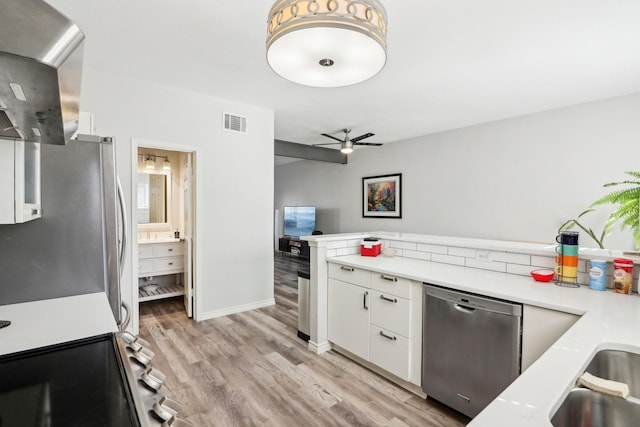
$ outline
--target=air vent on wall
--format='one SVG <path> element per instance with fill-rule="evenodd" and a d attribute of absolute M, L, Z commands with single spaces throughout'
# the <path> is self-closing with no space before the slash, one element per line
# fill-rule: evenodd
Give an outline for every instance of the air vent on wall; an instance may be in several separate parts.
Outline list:
<path fill-rule="evenodd" d="M 243 133 L 247 133 L 247 118 L 240 116 L 227 113 L 224 113 L 223 122 L 223 129 L 225 130 Z"/>

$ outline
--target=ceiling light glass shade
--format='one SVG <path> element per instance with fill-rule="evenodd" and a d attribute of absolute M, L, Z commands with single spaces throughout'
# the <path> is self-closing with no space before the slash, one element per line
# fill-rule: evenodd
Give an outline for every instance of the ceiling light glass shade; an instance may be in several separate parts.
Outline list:
<path fill-rule="evenodd" d="M 274 71 L 286 79 L 306 86 L 323 87 L 338 87 L 352 85 L 366 80 L 377 74 L 386 64 L 387 43 L 386 39 L 387 25 L 386 11 L 379 0 L 277 0 L 271 8 L 267 31 L 267 61 Z"/>
<path fill-rule="evenodd" d="M 348 139 L 342 143 L 340 151 L 344 154 L 349 154 L 353 152 L 353 143 Z"/>
<path fill-rule="evenodd" d="M 150 157 L 148 157 L 145 161 L 145 167 L 147 170 L 151 170 L 155 169 L 155 161 Z"/>

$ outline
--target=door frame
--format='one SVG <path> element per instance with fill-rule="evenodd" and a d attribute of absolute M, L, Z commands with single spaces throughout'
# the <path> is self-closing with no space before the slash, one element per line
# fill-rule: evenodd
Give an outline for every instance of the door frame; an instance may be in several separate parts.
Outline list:
<path fill-rule="evenodd" d="M 201 274 L 197 257 L 200 252 L 197 247 L 200 240 L 197 238 L 198 230 L 199 206 L 198 201 L 201 189 L 198 185 L 200 172 L 197 166 L 198 154 L 198 147 L 171 142 L 136 138 L 131 138 L 131 185 L 132 203 L 130 211 L 131 219 L 131 259 L 132 263 L 131 274 L 132 285 L 131 290 L 131 297 L 132 305 L 131 309 L 132 327 L 136 335 L 139 330 L 138 274 L 138 257 L 137 220 L 132 220 L 136 218 L 137 194 L 138 152 L 139 147 L 187 153 L 191 154 L 192 180 L 192 256 L 193 304 L 193 320 L 199 320 L 202 312 L 198 294 Z"/>

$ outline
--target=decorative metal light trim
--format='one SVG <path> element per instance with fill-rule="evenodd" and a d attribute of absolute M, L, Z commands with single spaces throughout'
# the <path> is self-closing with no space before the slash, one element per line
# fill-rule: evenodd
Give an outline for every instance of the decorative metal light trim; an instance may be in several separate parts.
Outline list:
<path fill-rule="evenodd" d="M 387 27 L 387 14 L 379 0 L 277 0 L 269 12 L 266 47 L 268 63 L 274 71 L 287 79 L 304 85 L 324 87 L 339 87 L 357 83 L 372 77 L 380 71 L 386 63 L 387 43 L 386 39 Z"/>

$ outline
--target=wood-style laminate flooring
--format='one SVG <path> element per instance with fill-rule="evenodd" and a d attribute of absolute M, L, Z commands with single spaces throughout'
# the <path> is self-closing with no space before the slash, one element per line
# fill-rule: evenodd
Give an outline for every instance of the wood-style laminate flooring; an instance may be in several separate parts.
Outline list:
<path fill-rule="evenodd" d="M 275 306 L 245 312 L 200 322 L 196 322 L 186 317 L 181 297 L 142 303 L 140 307 L 140 335 L 150 342 L 155 353 L 154 365 L 168 376 L 163 389 L 167 395 L 182 403 L 187 420 L 199 427 L 224 426 L 463 426 L 469 419 L 430 399 L 425 400 L 403 389 L 345 357 L 332 351 L 317 355 L 307 350 L 306 343 L 297 337 L 297 270 L 306 266 L 304 261 L 275 253 Z"/>

